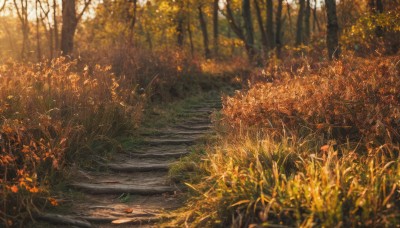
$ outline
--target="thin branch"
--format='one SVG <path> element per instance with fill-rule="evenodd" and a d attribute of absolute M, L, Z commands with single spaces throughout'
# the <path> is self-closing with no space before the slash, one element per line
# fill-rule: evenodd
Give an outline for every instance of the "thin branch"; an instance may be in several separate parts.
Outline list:
<path fill-rule="evenodd" d="M 0 8 L 0 12 L 3 11 L 6 5 L 7 0 L 4 0 L 4 3 L 3 4 Z"/>
<path fill-rule="evenodd" d="M 17 3 L 16 0 L 13 0 L 15 6 L 18 16 L 22 23 L 23 19 L 22 20 L 23 17 L 20 11 Z"/>
<path fill-rule="evenodd" d="M 85 0 L 84 7 L 81 12 L 82 13 L 79 13 L 76 19 L 77 19 L 76 21 L 78 22 L 81 18 L 84 13 L 90 4 L 92 0 Z"/>
<path fill-rule="evenodd" d="M 41 19 L 44 19 L 46 17 L 47 19 L 49 12 L 50 14 L 50 8 L 48 0 L 47 3 L 47 10 L 45 10 L 43 6 L 41 1 L 39 0 L 37 0 L 42 11 L 44 15 L 45 16 Z"/>

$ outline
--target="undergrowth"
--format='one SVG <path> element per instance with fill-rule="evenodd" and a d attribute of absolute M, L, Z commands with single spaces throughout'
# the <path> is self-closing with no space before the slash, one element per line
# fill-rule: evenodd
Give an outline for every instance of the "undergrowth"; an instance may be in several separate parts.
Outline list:
<path fill-rule="evenodd" d="M 249 64 L 242 59 L 235 59 L 224 62 L 213 60 L 206 60 L 195 58 L 182 51 L 163 50 L 151 52 L 137 48 L 122 45 L 121 47 L 116 47 L 96 50 L 98 54 L 93 55 L 92 51 L 82 52 L 82 58 L 86 62 L 90 62 L 94 64 L 111 64 L 113 70 L 117 76 L 123 76 L 148 94 L 150 102 L 154 103 L 171 102 L 178 99 L 182 99 L 194 94 L 201 93 L 206 91 L 217 90 L 228 85 L 231 86 L 235 84 L 233 78 L 248 70 Z"/>
<path fill-rule="evenodd" d="M 1 222 L 7 226 L 17 225 L 47 204 L 58 205 L 57 199 L 50 196 L 50 186 L 61 174 L 66 165 L 94 154 L 93 145 L 105 145 L 110 144 L 112 138 L 136 127 L 140 122 L 143 107 L 146 97 L 136 94 L 136 85 L 129 83 L 122 77 L 118 78 L 110 72 L 109 68 L 96 65 L 89 72 L 88 68 L 79 71 L 75 62 L 60 58 L 52 61 L 35 64 L 22 64 L 11 62 L 0 66 L 0 165 L 1 204 L 0 216 Z"/>
<path fill-rule="evenodd" d="M 219 125 L 220 141 L 198 160 L 196 169 L 204 178 L 186 184 L 193 190 L 185 208 L 177 212 L 177 218 L 171 225 L 198 227 L 257 227 L 261 226 L 338 227 L 392 227 L 400 222 L 400 169 L 399 165 L 400 99 L 398 90 L 399 74 L 398 58 L 392 57 L 372 59 L 362 59 L 347 57 L 341 61 L 330 63 L 320 63 L 321 68 L 314 67 L 302 59 L 296 65 L 283 63 L 265 68 L 261 78 L 252 78 L 249 89 L 224 99 L 224 107 Z"/>

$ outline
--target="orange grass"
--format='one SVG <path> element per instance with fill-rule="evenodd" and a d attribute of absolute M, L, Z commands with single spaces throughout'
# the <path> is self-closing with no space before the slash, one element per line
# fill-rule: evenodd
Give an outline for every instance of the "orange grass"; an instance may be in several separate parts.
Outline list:
<path fill-rule="evenodd" d="M 338 139 L 349 137 L 355 139 L 363 138 L 367 142 L 382 143 L 395 141 L 399 143 L 400 137 L 399 133 L 400 123 L 400 74 L 399 57 L 389 57 L 370 60 L 349 57 L 329 65 L 325 63 L 311 65 L 306 61 L 300 61 L 296 64 L 291 63 L 289 68 L 284 64 L 266 69 L 262 78 L 253 78 L 253 84 L 248 91 L 238 92 L 232 97 L 225 97 L 223 113 L 226 123 L 235 129 L 256 126 L 262 126 L 264 131 L 275 131 L 283 128 L 290 131 L 316 131 Z M 268 77 L 273 77 L 272 83 L 257 82 L 257 80 L 265 81 Z"/>
<path fill-rule="evenodd" d="M 90 152 L 89 146 L 93 141 L 105 139 L 120 134 L 137 126 L 141 118 L 145 95 L 139 96 L 136 92 L 136 85 L 128 82 L 124 77 L 117 78 L 110 71 L 109 67 L 102 67 L 98 65 L 78 71 L 77 63 L 61 58 L 52 61 L 35 64 L 20 64 L 11 62 L 0 66 L 0 218 L 2 223 L 9 226 L 15 225 L 28 217 L 37 210 L 37 205 L 44 206 L 46 201 L 53 205 L 57 204 L 56 200 L 48 196 L 49 187 L 57 174 L 64 168 L 67 163 Z"/>
<path fill-rule="evenodd" d="M 204 177 L 200 181 L 187 184 L 192 191 L 192 195 L 185 208 L 177 213 L 177 218 L 172 224 L 177 226 L 206 227 L 392 227 L 400 223 L 400 181 L 399 151 L 400 135 L 399 57 L 391 57 L 372 59 L 363 59 L 347 57 L 341 61 L 330 63 L 325 62 L 310 64 L 306 58 L 298 60 L 290 59 L 280 63 L 276 63 L 249 77 L 251 84 L 247 91 L 236 92 L 234 96 L 224 98 L 222 114 L 217 126 L 220 131 L 218 142 L 209 148 L 196 169 Z"/>

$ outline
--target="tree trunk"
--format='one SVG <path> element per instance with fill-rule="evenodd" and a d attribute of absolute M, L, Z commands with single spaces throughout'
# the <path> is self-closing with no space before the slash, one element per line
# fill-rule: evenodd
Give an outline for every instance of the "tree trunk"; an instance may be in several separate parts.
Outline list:
<path fill-rule="evenodd" d="M 245 36 L 244 36 L 242 28 L 239 27 L 235 21 L 232 10 L 230 5 L 231 1 L 229 0 L 226 1 L 226 5 L 227 15 L 226 13 L 227 20 L 230 26 L 233 31 L 237 36 L 240 39 L 244 42 L 246 41 Z"/>
<path fill-rule="evenodd" d="M 369 0 L 368 3 L 368 7 L 370 11 L 370 13 L 374 14 L 376 10 L 375 4 L 375 0 Z"/>
<path fill-rule="evenodd" d="M 230 41 L 232 38 L 232 30 L 230 26 L 228 26 L 227 36 Z M 235 45 L 230 45 L 231 49 L 230 47 L 230 55 L 233 56 L 235 52 L 236 48 L 235 49 Z"/>
<path fill-rule="evenodd" d="M 310 27 L 310 23 L 311 9 L 310 0 L 307 0 L 306 2 L 304 24 L 304 28 L 305 32 L 304 37 L 304 41 L 307 45 L 309 43 L 311 35 Z"/>
<path fill-rule="evenodd" d="M 377 13 L 383 13 L 384 9 L 384 8 L 382 0 L 376 0 L 376 7 Z"/>
<path fill-rule="evenodd" d="M 254 41 L 254 33 L 251 15 L 251 7 L 250 0 L 242 0 L 242 16 L 244 20 L 244 22 L 246 33 L 246 44 L 250 60 L 253 61 L 255 56 Z"/>
<path fill-rule="evenodd" d="M 319 32 L 320 30 L 320 26 L 317 15 L 317 0 L 314 0 L 313 16 L 313 32 L 317 31 L 316 30 L 316 28 Z"/>
<path fill-rule="evenodd" d="M 263 48 L 264 51 L 266 52 L 268 49 L 268 42 L 266 33 L 264 27 L 263 20 L 261 15 L 261 11 L 259 5 L 258 0 L 254 0 L 254 5 L 255 7 L 257 20 L 259 27 L 261 35 L 261 41 Z"/>
<path fill-rule="evenodd" d="M 188 33 L 190 46 L 191 56 L 194 57 L 194 48 L 193 39 L 191 25 L 190 17 L 188 17 L 187 24 L 187 31 Z M 183 37 L 182 38 L 183 40 Z"/>
<path fill-rule="evenodd" d="M 293 28 L 291 14 L 291 8 L 289 3 L 288 0 L 286 0 L 287 15 L 289 20 L 289 27 L 290 35 L 293 36 Z"/>
<path fill-rule="evenodd" d="M 184 39 L 183 22 L 183 20 L 181 19 L 179 19 L 178 22 L 176 29 L 177 35 L 177 43 L 179 47 L 183 47 Z"/>
<path fill-rule="evenodd" d="M 40 26 L 39 9 L 38 0 L 36 0 L 35 3 L 36 22 L 36 47 L 37 61 L 40 61 L 41 59 L 41 50 L 40 33 L 39 26 Z"/>
<path fill-rule="evenodd" d="M 214 0 L 213 9 L 213 40 L 214 52 L 214 56 L 217 57 L 219 52 L 219 43 L 218 39 L 219 33 L 219 29 L 218 22 L 219 22 L 218 18 L 219 4 L 219 0 Z"/>
<path fill-rule="evenodd" d="M 47 10 L 46 10 L 42 7 L 42 3 L 40 0 L 36 0 L 36 1 L 40 7 L 39 8 L 41 9 L 40 14 L 40 22 L 43 28 L 48 44 L 49 49 L 47 50 L 49 51 L 48 58 L 52 59 L 53 58 L 54 50 L 54 46 L 53 32 L 52 23 L 50 19 L 49 12 L 50 14 L 51 9 L 49 1 L 46 1 Z M 47 23 L 45 22 L 46 20 L 47 22 Z M 43 16 L 42 14 L 43 12 Z"/>
<path fill-rule="evenodd" d="M 182 0 L 178 2 L 179 6 L 179 11 L 177 17 L 177 25 L 176 29 L 177 37 L 177 43 L 178 47 L 183 47 L 184 41 L 184 8 L 183 10 L 184 6 L 183 0 Z"/>
<path fill-rule="evenodd" d="M 53 0 L 53 14 L 54 32 L 54 47 L 56 51 L 56 52 L 59 52 L 60 47 L 59 42 L 59 33 L 58 29 L 57 12 L 57 0 Z M 56 55 L 57 57 L 58 53 Z"/>
<path fill-rule="evenodd" d="M 253 57 L 249 51 L 250 51 L 250 49 L 245 36 L 244 35 L 242 28 L 238 26 L 235 20 L 232 9 L 231 8 L 231 2 L 232 1 L 228 0 L 226 2 L 226 11 L 227 11 L 226 15 L 229 26 L 230 29 L 228 31 L 228 38 L 230 38 L 230 32 L 232 28 L 232 30 L 240 40 L 242 40 L 245 45 L 245 48 L 248 55 L 251 60 Z M 235 47 L 236 46 L 232 45 L 232 54 Z"/>
<path fill-rule="evenodd" d="M 276 52 L 277 58 L 281 58 L 282 39 L 281 29 L 282 27 L 282 16 L 283 4 L 283 0 L 278 0 L 278 6 L 276 16 L 276 40 Z"/>
<path fill-rule="evenodd" d="M 71 55 L 73 50 L 74 44 L 74 37 L 77 26 L 77 25 L 83 14 L 84 13 L 91 2 L 91 0 L 85 0 L 83 9 L 82 10 L 79 14 L 77 14 L 76 9 L 76 0 L 62 0 L 62 17 L 63 21 L 61 35 L 61 51 L 63 56 Z"/>
<path fill-rule="evenodd" d="M 338 28 L 339 30 L 336 9 L 336 4 L 335 0 L 325 0 L 327 16 L 327 38 L 328 56 L 330 60 L 337 59 L 339 58 L 340 50 L 339 51 L 338 38 Z"/>
<path fill-rule="evenodd" d="M 129 29 L 130 30 L 129 33 L 129 41 L 131 45 L 133 43 L 134 29 L 136 23 L 137 13 L 137 0 L 133 0 L 133 13 L 130 24 Z"/>
<path fill-rule="evenodd" d="M 72 53 L 73 49 L 74 41 L 74 37 L 77 25 L 77 22 L 75 0 L 63 0 L 62 3 L 62 17 L 63 21 L 61 35 L 61 49 L 62 55 L 69 55 Z"/>
<path fill-rule="evenodd" d="M 49 32 L 48 30 L 48 35 L 49 51 L 49 55 L 50 59 L 53 59 L 54 55 L 54 47 L 53 43 L 54 39 L 53 36 L 54 38 L 54 32 L 52 28 L 50 26 Z"/>
<path fill-rule="evenodd" d="M 18 5 L 16 0 L 13 1 L 19 19 L 21 23 L 21 30 L 23 38 L 22 40 L 21 57 L 22 59 L 26 59 L 28 57 L 29 53 L 30 46 L 29 33 L 29 29 L 28 10 L 28 1 L 26 0 L 21 0 Z"/>
<path fill-rule="evenodd" d="M 22 27 L 23 37 L 22 45 L 21 54 L 22 59 L 26 59 L 30 56 L 29 53 L 30 46 L 29 35 L 29 26 L 28 24 L 24 24 Z"/>
<path fill-rule="evenodd" d="M 273 25 L 273 4 L 272 0 L 267 0 L 266 5 L 267 16 L 266 29 L 268 44 L 269 48 L 272 50 L 275 46 L 275 41 Z"/>
<path fill-rule="evenodd" d="M 150 51 L 152 52 L 153 48 L 152 37 L 149 31 L 146 31 L 146 40 L 148 43 Z"/>
<path fill-rule="evenodd" d="M 375 14 L 379 14 L 383 13 L 384 9 L 383 5 L 382 0 L 376 0 L 376 3 L 374 11 Z M 376 36 L 379 37 L 383 37 L 384 33 L 382 26 L 376 26 L 375 31 Z"/>
<path fill-rule="evenodd" d="M 298 46 L 304 43 L 303 35 L 303 22 L 304 12 L 305 0 L 300 0 L 299 3 L 299 11 L 297 20 L 296 41 L 295 45 Z"/>
<path fill-rule="evenodd" d="M 202 8 L 201 4 L 200 6 L 198 6 L 199 19 L 201 31 L 202 31 L 203 39 L 204 50 L 205 58 L 210 60 L 211 54 L 209 47 L 209 42 L 207 26 L 206 22 Z"/>

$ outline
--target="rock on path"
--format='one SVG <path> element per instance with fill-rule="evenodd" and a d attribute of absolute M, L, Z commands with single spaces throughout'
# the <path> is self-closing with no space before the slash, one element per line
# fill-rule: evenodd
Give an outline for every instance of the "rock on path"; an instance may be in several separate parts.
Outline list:
<path fill-rule="evenodd" d="M 183 204 L 180 195 L 184 188 L 180 185 L 168 181 L 168 172 L 170 165 L 189 152 L 189 146 L 195 145 L 202 136 L 212 132 L 210 114 L 221 107 L 220 100 L 216 99 L 202 102 L 191 106 L 179 115 L 179 123 L 160 130 L 152 135 L 144 135 L 145 139 L 141 147 L 117 153 L 112 160 L 100 165 L 102 171 L 94 171 L 76 170 L 75 181 L 69 185 L 82 196 L 72 202 L 72 211 L 56 214 L 49 213 L 40 215 L 36 218 L 50 223 L 77 227 L 119 227 L 152 226 L 166 216 L 168 211 L 178 208 Z"/>

